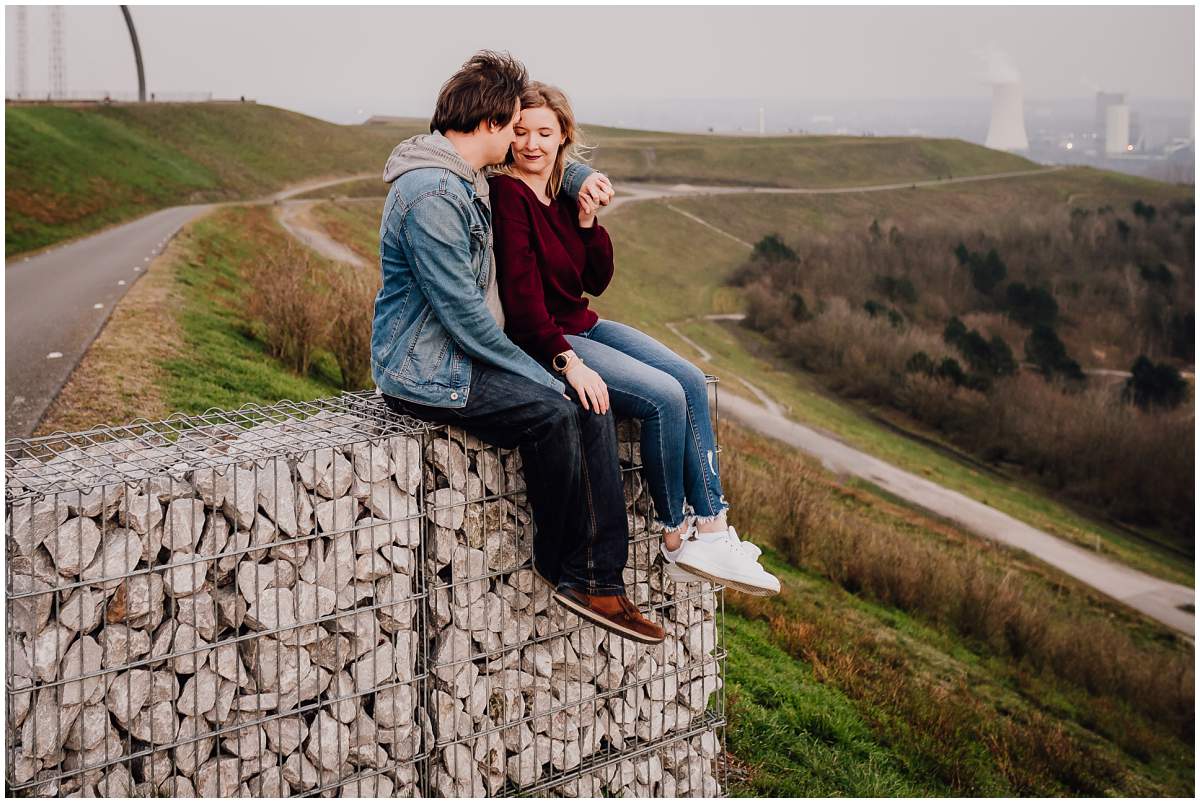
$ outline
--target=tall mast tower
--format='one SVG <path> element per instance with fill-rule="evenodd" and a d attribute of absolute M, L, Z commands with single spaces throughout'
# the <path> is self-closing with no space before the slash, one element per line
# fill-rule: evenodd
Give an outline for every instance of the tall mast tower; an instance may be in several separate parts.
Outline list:
<path fill-rule="evenodd" d="M 63 6 L 51 6 L 50 13 L 50 93 L 52 98 L 64 99 L 66 95 L 66 81 L 63 36 Z"/>
<path fill-rule="evenodd" d="M 17 43 L 17 79 L 16 93 L 19 100 L 28 97 L 28 71 L 27 67 L 28 51 L 28 11 L 26 6 L 16 6 Z"/>

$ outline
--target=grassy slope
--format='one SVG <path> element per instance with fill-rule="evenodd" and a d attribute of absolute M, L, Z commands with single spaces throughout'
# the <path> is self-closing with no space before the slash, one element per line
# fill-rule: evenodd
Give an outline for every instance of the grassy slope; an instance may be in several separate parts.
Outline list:
<path fill-rule="evenodd" d="M 199 104 L 137 104 L 89 107 L 15 106 L 6 107 L 6 256 L 92 232 L 164 206 L 192 202 L 256 197 L 308 178 L 380 170 L 390 148 L 399 140 L 425 128 L 421 121 L 387 126 L 339 126 L 282 109 L 255 104 L 207 103 Z"/>
<path fill-rule="evenodd" d="M 250 403 L 272 404 L 282 399 L 307 400 L 339 393 L 337 365 L 327 353 L 318 354 L 309 376 L 299 377 L 287 371 L 266 354 L 263 344 L 252 335 L 241 308 L 244 283 L 240 271 L 263 254 L 281 248 L 288 238 L 263 207 L 224 208 L 187 228 L 181 244 L 185 257 L 173 267 L 176 282 L 185 304 L 179 321 L 187 349 L 165 364 L 167 378 L 163 396 L 169 409 L 191 414 L 215 407 L 231 409 Z"/>
<path fill-rule="evenodd" d="M 729 744 L 734 756 L 734 794 L 791 796 L 1104 793 L 1187 796 L 1193 785 L 1189 750 L 1167 739 L 1151 757 L 1130 755 L 1102 733 L 1091 731 L 1085 691 L 1030 672 L 911 616 L 855 597 L 813 574 L 790 568 L 769 550 L 766 561 L 784 582 L 785 592 L 770 608 L 732 598 L 726 616 Z M 169 365 L 167 395 L 173 408 L 191 411 L 256 401 L 311 398 L 336 392 L 336 369 L 322 357 L 307 377 L 295 377 L 269 358 L 247 330 L 238 312 L 237 270 L 260 254 L 283 243 L 281 233 L 264 209 L 228 209 L 196 223 L 185 236 L 184 258 L 174 269 L 187 305 L 182 320 L 188 355 Z M 842 503 L 896 525 L 916 539 L 943 539 L 944 526 L 866 493 L 841 494 Z M 1078 599 L 1078 605 L 1140 629 L 1146 626 L 1082 588 L 1046 575 L 1018 555 L 990 549 L 996 560 Z M 351 203 L 318 209 L 319 218 L 350 243 L 369 252 L 377 204 Z M 724 438 L 737 437 L 740 451 L 770 463 L 782 447 L 725 424 Z M 1031 767 L 1018 766 L 1012 751 L 1029 742 L 1044 761 Z M 759 530 L 769 547 L 769 525 Z M 1146 638 L 1160 638 L 1150 627 Z"/>
<path fill-rule="evenodd" d="M 1034 169 L 1038 166 L 1018 156 L 975 146 L 963 141 L 889 137 L 733 137 L 632 131 L 597 127 L 585 129 L 589 143 L 598 146 L 593 165 L 616 179 L 667 182 L 679 182 L 788 187 L 838 187 Z"/>

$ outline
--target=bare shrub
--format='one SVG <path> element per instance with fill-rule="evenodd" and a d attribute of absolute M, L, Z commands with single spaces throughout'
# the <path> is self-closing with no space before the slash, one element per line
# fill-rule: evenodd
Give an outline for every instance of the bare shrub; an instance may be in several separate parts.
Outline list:
<path fill-rule="evenodd" d="M 270 354 L 301 375 L 307 374 L 315 351 L 324 341 L 333 321 L 319 265 L 306 248 L 290 243 L 284 249 L 270 254 L 246 273 L 251 289 L 245 300 L 246 313 L 257 323 L 258 334 Z"/>
<path fill-rule="evenodd" d="M 372 386 L 370 350 L 375 298 L 381 283 L 378 271 L 342 264 L 333 264 L 327 272 L 330 311 L 333 317 L 326 344 L 339 366 L 342 386 L 346 390 L 358 390 Z"/>

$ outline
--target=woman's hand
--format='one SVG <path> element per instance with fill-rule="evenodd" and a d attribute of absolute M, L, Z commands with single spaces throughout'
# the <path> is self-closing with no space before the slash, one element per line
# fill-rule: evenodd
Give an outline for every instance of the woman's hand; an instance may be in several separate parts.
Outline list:
<path fill-rule="evenodd" d="M 579 209 L 579 222 L 581 227 L 589 228 L 593 225 L 596 212 L 602 206 L 607 206 L 614 196 L 614 190 L 608 178 L 600 173 L 593 173 L 585 181 L 581 187 L 578 197 Z"/>
<path fill-rule="evenodd" d="M 600 414 L 605 414 L 609 408 L 609 397 L 607 387 L 600 375 L 580 361 L 576 361 L 566 372 L 565 377 L 568 383 L 575 391 L 584 409 Z"/>

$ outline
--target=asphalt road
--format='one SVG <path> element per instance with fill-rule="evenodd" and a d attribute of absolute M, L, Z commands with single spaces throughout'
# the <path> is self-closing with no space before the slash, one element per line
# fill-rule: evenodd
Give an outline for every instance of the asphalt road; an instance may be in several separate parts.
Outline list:
<path fill-rule="evenodd" d="M 208 204 L 172 207 L 29 257 L 16 257 L 6 261 L 5 280 L 6 335 L 5 356 L 5 439 L 29 436 L 111 314 L 113 308 L 182 226 L 216 206 Z M 249 203 L 273 203 L 297 194 L 361 177 L 343 177 L 311 181 Z"/>

